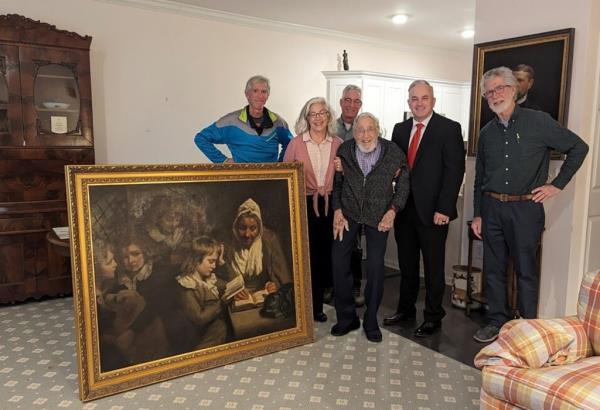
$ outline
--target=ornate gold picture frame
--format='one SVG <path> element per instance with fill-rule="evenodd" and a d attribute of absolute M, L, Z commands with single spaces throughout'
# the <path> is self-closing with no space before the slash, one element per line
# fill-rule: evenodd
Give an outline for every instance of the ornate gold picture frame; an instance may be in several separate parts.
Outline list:
<path fill-rule="evenodd" d="M 480 87 L 480 80 L 485 72 L 494 67 L 505 66 L 514 70 L 518 65 L 526 65 L 533 68 L 535 77 L 528 99 L 535 102 L 536 108 L 548 113 L 563 126 L 567 125 L 570 82 L 575 28 L 568 28 L 554 31 L 483 43 L 474 44 L 470 121 L 468 156 L 475 156 L 477 152 L 477 144 L 480 130 L 494 117 L 482 95 L 482 91 Z M 561 154 L 553 154 L 555 158 Z"/>
<path fill-rule="evenodd" d="M 308 343 L 314 340 L 307 235 L 305 192 L 302 165 L 298 163 L 268 164 L 70 166 L 66 168 L 75 315 L 78 346 L 80 399 L 86 401 L 187 374 Z"/>

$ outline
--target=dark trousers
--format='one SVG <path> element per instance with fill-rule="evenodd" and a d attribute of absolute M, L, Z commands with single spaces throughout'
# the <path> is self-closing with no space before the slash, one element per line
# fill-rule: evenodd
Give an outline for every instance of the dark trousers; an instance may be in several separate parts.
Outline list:
<path fill-rule="evenodd" d="M 408 199 L 404 210 L 397 215 L 395 222 L 395 238 L 397 243 L 399 266 L 401 271 L 400 294 L 397 312 L 412 315 L 416 314 L 416 302 L 420 285 L 420 254 L 423 254 L 425 287 L 426 293 L 424 315 L 425 321 L 439 321 L 446 315 L 442 306 L 445 284 L 445 248 L 448 231 L 448 225 L 436 225 L 428 226 L 421 223 L 416 211 L 415 204 L 411 194 Z"/>
<path fill-rule="evenodd" d="M 543 204 L 530 201 L 501 202 L 484 194 L 481 207 L 483 244 L 483 271 L 485 275 L 487 301 L 489 309 L 487 314 L 488 322 L 493 325 L 500 327 L 511 318 L 507 297 L 507 270 L 509 254 L 513 259 L 517 279 L 518 307 L 520 315 L 524 318 L 536 318 L 537 312 L 539 278 L 538 280 L 537 255 L 538 245 L 544 228 L 545 220 Z"/>
<path fill-rule="evenodd" d="M 313 313 L 323 313 L 323 298 L 324 288 L 327 284 L 332 282 L 332 268 L 331 264 L 333 229 L 333 211 L 330 204 L 326 217 L 325 212 L 325 198 L 319 195 L 318 202 L 319 217 L 315 214 L 312 196 L 307 196 L 307 211 L 311 273 Z"/>
<path fill-rule="evenodd" d="M 344 232 L 342 241 L 334 240 L 332 253 L 335 305 L 338 324 L 343 327 L 349 326 L 357 317 L 353 293 L 353 278 L 350 266 L 351 255 L 362 226 L 349 218 L 349 231 Z M 384 270 L 384 258 L 388 232 L 379 232 L 376 228 L 364 225 L 367 247 L 367 280 L 364 293 L 366 306 L 366 310 L 363 317 L 363 326 L 366 331 L 378 329 L 377 313 L 383 294 Z"/>
<path fill-rule="evenodd" d="M 353 289 L 361 289 L 362 273 L 362 253 L 361 240 L 362 236 L 359 231 L 355 245 L 351 255 L 351 268 L 353 279 Z"/>

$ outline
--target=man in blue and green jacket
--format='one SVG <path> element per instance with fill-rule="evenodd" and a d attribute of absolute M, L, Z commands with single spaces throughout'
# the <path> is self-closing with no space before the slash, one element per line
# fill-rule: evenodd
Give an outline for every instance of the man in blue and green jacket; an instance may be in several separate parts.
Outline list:
<path fill-rule="evenodd" d="M 196 134 L 194 141 L 198 148 L 214 163 L 232 162 L 239 163 L 247 163 L 276 162 L 282 160 L 286 148 L 292 136 L 285 121 L 282 117 L 267 109 L 265 105 L 270 93 L 270 82 L 265 76 L 255 75 L 246 82 L 245 94 L 249 104 L 240 110 L 229 113 Z M 216 148 L 214 144 L 225 144 L 231 153 L 231 157 L 225 156 L 220 150 Z"/>

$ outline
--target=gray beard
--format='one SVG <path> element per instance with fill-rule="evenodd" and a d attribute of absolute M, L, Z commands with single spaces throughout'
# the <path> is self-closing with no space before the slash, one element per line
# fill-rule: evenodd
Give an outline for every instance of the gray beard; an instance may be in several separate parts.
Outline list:
<path fill-rule="evenodd" d="M 501 114 L 503 112 L 510 107 L 510 102 L 508 101 L 499 106 L 495 107 L 496 106 L 489 105 L 490 110 L 496 114 L 497 115 Z"/>
<path fill-rule="evenodd" d="M 368 149 L 363 146 L 362 145 L 357 143 L 357 146 L 359 150 L 363 153 L 369 153 L 374 151 L 377 147 L 377 144 L 379 143 L 376 142 L 371 149 Z"/>

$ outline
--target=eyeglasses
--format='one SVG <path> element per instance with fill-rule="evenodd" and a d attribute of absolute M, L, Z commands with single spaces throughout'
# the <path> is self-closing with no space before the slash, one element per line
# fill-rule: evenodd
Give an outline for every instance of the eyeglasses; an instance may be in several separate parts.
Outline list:
<path fill-rule="evenodd" d="M 370 127 L 364 128 L 360 127 L 355 129 L 356 134 L 361 135 L 367 133 L 371 134 L 372 133 L 376 133 L 377 131 L 378 130 L 374 127 Z"/>
<path fill-rule="evenodd" d="M 342 101 L 346 104 L 351 104 L 358 105 L 358 106 L 362 105 L 362 101 L 359 99 L 354 99 L 354 100 L 350 98 L 344 98 Z"/>
<path fill-rule="evenodd" d="M 484 91 L 483 95 L 486 99 L 489 98 L 493 97 L 495 95 L 503 94 L 506 88 L 510 88 L 512 86 L 508 85 L 500 85 L 490 90 Z"/>
<path fill-rule="evenodd" d="M 318 112 L 310 112 L 308 113 L 308 117 L 312 119 L 317 118 L 326 118 L 329 114 L 329 112 L 327 111 L 322 111 Z"/>

